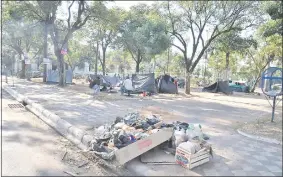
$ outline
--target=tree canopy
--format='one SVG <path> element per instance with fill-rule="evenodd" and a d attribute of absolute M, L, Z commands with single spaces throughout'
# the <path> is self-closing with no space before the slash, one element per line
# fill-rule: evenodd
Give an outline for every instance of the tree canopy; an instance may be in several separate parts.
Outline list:
<path fill-rule="evenodd" d="M 141 3 L 131 6 L 129 10 L 113 6 L 108 6 L 108 2 L 75 0 L 71 1 L 59 1 L 23 1 L 19 2 L 9 1 L 3 2 L 3 50 L 10 53 L 3 55 L 6 65 L 12 68 L 12 63 L 17 60 L 22 62 L 22 77 L 25 77 L 25 58 L 36 60 L 39 65 L 44 58 L 55 58 L 58 64 L 61 85 L 65 85 L 65 62 L 74 70 L 75 66 L 82 67 L 85 61 L 89 63 L 96 74 L 99 70 L 104 74 L 118 71 L 122 73 L 131 72 L 144 72 L 169 73 L 173 75 L 185 77 L 186 81 L 186 93 L 190 93 L 190 78 L 196 75 L 207 75 L 207 72 L 220 76 L 224 79 L 228 79 L 228 71 L 232 78 L 241 78 L 258 81 L 258 77 L 261 71 L 271 64 L 280 64 L 282 57 L 282 10 L 280 1 L 172 1 L 156 2 L 151 5 Z M 203 59 L 209 64 L 203 67 Z M 62 50 L 68 50 L 65 55 Z"/>

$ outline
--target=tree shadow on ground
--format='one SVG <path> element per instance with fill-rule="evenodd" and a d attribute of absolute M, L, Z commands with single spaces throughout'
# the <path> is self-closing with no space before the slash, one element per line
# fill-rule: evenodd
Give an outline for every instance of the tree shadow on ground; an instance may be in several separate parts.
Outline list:
<path fill-rule="evenodd" d="M 28 146 L 36 146 L 40 145 L 44 146 L 45 144 L 49 144 L 53 143 L 52 138 L 54 136 L 47 134 L 51 131 L 39 127 L 35 127 L 33 126 L 29 123 L 25 122 L 21 122 L 9 120 L 2 120 L 2 130 L 3 132 L 2 137 L 4 142 L 10 142 L 14 143 L 25 144 Z"/>
<path fill-rule="evenodd" d="M 94 100 L 89 97 L 85 98 L 70 92 L 47 86 L 40 87 L 41 90 L 35 89 L 31 89 L 31 85 L 38 85 L 34 82 L 33 84 L 19 85 L 19 89 L 24 89 L 28 92 L 28 96 L 33 95 L 38 95 L 31 98 L 37 100 L 41 105 L 47 109 L 55 113 L 67 121 L 76 125 L 91 125 L 98 126 L 109 121 L 113 121 L 118 116 L 123 116 L 130 111 L 146 109 L 147 106 L 152 105 L 168 111 L 178 113 L 179 117 L 176 118 L 172 117 L 172 119 L 182 119 L 188 121 L 195 118 L 200 121 L 205 119 L 211 123 L 215 122 L 215 125 L 222 118 L 224 122 L 230 120 L 243 122 L 247 122 L 256 118 L 254 115 L 260 115 L 269 112 L 265 110 L 256 110 L 251 107 L 247 108 L 245 104 L 231 105 L 225 101 L 221 102 L 212 102 L 214 101 L 207 102 L 204 100 L 189 99 L 179 100 L 170 99 L 156 100 L 141 100 L 143 101 L 134 100 L 100 101 L 99 107 L 96 103 L 86 104 L 88 102 Z M 70 111 L 74 113 L 70 115 Z M 251 116 L 250 113 L 254 113 Z"/>

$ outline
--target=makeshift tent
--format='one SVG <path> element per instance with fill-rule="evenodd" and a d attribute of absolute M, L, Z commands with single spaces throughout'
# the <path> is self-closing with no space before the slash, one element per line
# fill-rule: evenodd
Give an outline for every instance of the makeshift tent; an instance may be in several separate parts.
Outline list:
<path fill-rule="evenodd" d="M 231 94 L 232 92 L 230 88 L 229 87 L 228 81 L 218 81 L 213 84 L 207 87 L 205 87 L 201 90 L 204 92 L 211 92 L 213 93 L 222 92 L 226 94 Z"/>
<path fill-rule="evenodd" d="M 58 70 L 48 70 L 47 73 L 47 83 L 59 83 L 59 75 Z M 67 84 L 71 84 L 72 83 L 72 79 L 73 75 L 72 70 L 67 70 L 66 73 L 66 82 Z"/>
<path fill-rule="evenodd" d="M 178 89 L 175 83 L 174 84 L 174 80 L 171 76 L 167 75 L 162 75 L 164 76 L 160 76 L 157 80 L 158 86 L 157 84 L 158 92 L 161 93 L 178 93 Z"/>
<path fill-rule="evenodd" d="M 109 75 L 105 76 L 102 75 L 99 77 L 103 79 L 101 80 L 105 81 L 103 82 L 107 84 L 107 86 L 116 86 L 120 81 L 118 77 L 116 76 L 107 76 Z"/>
<path fill-rule="evenodd" d="M 134 74 L 132 75 L 132 79 L 134 90 L 133 92 L 136 93 L 146 92 L 155 93 L 157 92 L 156 89 L 154 75 L 154 73 L 149 73 L 151 74 Z"/>
<path fill-rule="evenodd" d="M 99 78 L 100 76 L 101 81 L 101 85 L 106 85 L 104 86 L 111 87 L 109 86 L 113 87 L 117 85 L 117 83 L 118 85 L 120 81 L 118 77 L 116 76 L 110 76 L 106 75 L 108 76 L 98 75 L 90 74 L 88 80 L 91 81 L 89 80 L 93 80 L 98 76 Z"/>

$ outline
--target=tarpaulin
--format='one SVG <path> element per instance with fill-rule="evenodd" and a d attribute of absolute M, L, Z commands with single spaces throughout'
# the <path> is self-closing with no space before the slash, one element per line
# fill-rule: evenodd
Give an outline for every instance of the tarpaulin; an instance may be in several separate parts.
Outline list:
<path fill-rule="evenodd" d="M 144 92 L 156 93 L 156 88 L 155 84 L 154 73 L 149 73 L 151 74 L 133 74 L 132 76 L 132 80 L 135 94 L 136 93 L 140 93 L 146 91 Z"/>
<path fill-rule="evenodd" d="M 158 92 L 161 93 L 170 93 L 175 94 L 173 93 L 178 93 L 178 89 L 175 83 L 171 81 L 175 80 L 173 78 L 168 75 L 163 75 L 165 76 L 161 76 L 158 82 Z"/>
<path fill-rule="evenodd" d="M 98 75 L 97 76 L 100 77 L 101 81 L 100 85 L 111 86 L 116 86 L 120 81 L 118 77 L 116 76 L 110 76 L 106 75 L 108 76 Z M 90 76 L 89 74 L 89 79 L 90 77 L 93 81 L 96 77 L 96 75 L 91 74 Z"/>
<path fill-rule="evenodd" d="M 106 84 L 112 86 L 116 86 L 120 81 L 118 77 L 116 76 L 105 76 L 101 75 L 100 78 L 102 78 Z"/>
<path fill-rule="evenodd" d="M 222 92 L 226 94 L 231 94 L 232 92 L 230 88 L 229 87 L 228 81 L 220 81 L 216 82 L 213 84 L 207 87 L 205 87 L 201 90 L 204 92 L 211 92 L 213 93 Z"/>

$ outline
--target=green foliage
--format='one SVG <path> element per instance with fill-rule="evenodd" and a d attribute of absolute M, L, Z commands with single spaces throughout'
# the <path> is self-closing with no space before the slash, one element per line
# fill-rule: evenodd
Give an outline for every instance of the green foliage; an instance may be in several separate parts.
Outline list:
<path fill-rule="evenodd" d="M 43 46 L 44 26 L 48 21 L 48 40 L 53 42 L 51 55 L 58 58 L 58 51 L 68 43 L 68 54 L 63 58 L 73 68 L 77 66 L 82 67 L 85 61 L 89 62 L 93 68 L 95 62 L 97 47 L 99 47 L 101 60 L 99 68 L 111 72 L 116 72 L 117 66 L 121 73 L 131 72 L 132 66 L 136 63 L 136 71 L 147 68 L 155 65 L 155 72 L 161 74 L 169 72 L 171 75 L 184 76 L 184 72 L 194 73 L 199 76 L 203 75 L 210 77 L 213 70 L 220 73 L 226 69 L 227 54 L 228 54 L 229 66 L 235 77 L 245 78 L 250 80 L 256 79 L 264 67 L 271 61 L 278 65 L 282 64 L 282 10 L 280 1 L 269 2 L 243 1 L 182 1 L 155 3 L 151 6 L 141 4 L 134 6 L 128 11 L 118 8 L 108 8 L 101 2 L 95 1 L 91 2 L 75 1 L 71 7 L 72 1 L 27 1 L 23 2 L 3 1 L 3 39 L 3 62 L 10 67 L 15 54 L 29 53 L 30 58 L 43 58 L 41 52 Z M 200 60 L 206 53 L 210 54 L 207 72 L 202 74 L 198 64 Z M 241 37 L 240 33 L 251 27 L 257 27 L 260 21 L 261 25 L 253 36 L 246 38 Z M 170 51 L 169 61 L 167 50 L 170 45 L 179 49 L 180 55 Z M 79 17 L 78 10 L 80 4 L 85 9 Z M 204 31 L 208 31 L 208 38 L 204 37 Z M 68 7 L 71 8 L 69 18 Z M 95 46 L 98 40 L 100 46 Z M 109 47 L 115 50 L 110 52 Z"/>
<path fill-rule="evenodd" d="M 281 1 L 268 1 L 263 4 L 263 5 L 265 12 L 269 15 L 271 19 L 268 22 L 261 26 L 260 31 L 259 31 L 264 37 L 268 37 L 274 35 L 274 34 L 278 34 L 282 36 L 283 32 L 282 22 L 283 18 L 282 3 Z"/>
<path fill-rule="evenodd" d="M 168 48 L 169 44 L 169 39 L 165 32 L 165 25 L 163 21 L 159 17 L 159 20 L 154 14 L 150 14 L 149 7 L 143 4 L 141 4 L 131 8 L 131 11 L 130 11 L 120 27 L 120 31 L 121 35 L 116 42 L 118 43 L 131 53 L 132 57 L 138 65 L 141 62 L 145 59 L 149 59 L 153 56 L 161 53 Z"/>
<path fill-rule="evenodd" d="M 84 45 L 80 43 L 78 38 L 73 38 L 75 39 L 70 40 L 68 44 L 68 53 L 65 58 L 65 60 L 69 65 L 72 69 L 73 71 L 77 65 L 79 68 L 83 68 L 84 67 L 83 63 L 84 65 L 85 58 L 87 58 L 89 53 L 88 45 Z"/>
<path fill-rule="evenodd" d="M 20 8 L 19 4 L 14 4 L 13 2 L 9 2 L 5 1 L 4 9 L 5 19 L 3 23 L 3 34 L 2 32 L 3 38 L 3 45 L 18 53 L 20 55 L 27 54 L 31 60 L 36 57 L 42 49 L 42 41 L 41 34 L 42 36 L 42 31 L 40 30 L 41 26 L 35 22 L 23 17 L 11 7 L 15 6 L 15 8 Z"/>
<path fill-rule="evenodd" d="M 129 53 L 130 52 L 120 50 L 116 50 L 108 53 L 106 63 L 107 68 L 108 72 L 115 72 L 117 71 L 116 68 L 118 65 L 118 69 L 119 73 L 127 73 L 131 70 L 131 66 L 133 63 L 133 62 Z"/>

